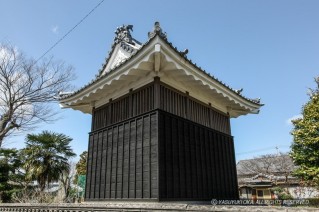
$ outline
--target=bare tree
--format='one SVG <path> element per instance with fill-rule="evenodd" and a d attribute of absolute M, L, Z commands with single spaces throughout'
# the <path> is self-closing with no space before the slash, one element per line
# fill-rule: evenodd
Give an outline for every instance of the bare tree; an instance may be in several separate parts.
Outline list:
<path fill-rule="evenodd" d="M 39 190 L 41 189 L 33 188 L 27 188 L 29 189 L 24 189 L 13 193 L 12 202 L 21 203 L 26 203 L 33 204 L 42 203 L 42 206 L 48 205 L 55 202 L 54 201 L 55 195 L 52 193 Z M 48 204 L 43 204 L 46 203 Z"/>
<path fill-rule="evenodd" d="M 294 165 L 290 156 L 286 154 L 281 153 L 279 154 L 268 154 L 260 156 L 260 157 L 249 160 L 245 160 L 241 161 L 240 162 L 237 167 L 238 173 L 238 174 L 243 175 L 254 175 L 258 174 L 273 175 L 278 175 L 285 176 L 285 182 L 289 181 L 288 180 L 288 176 L 291 175 L 291 174 L 294 169 Z"/>
<path fill-rule="evenodd" d="M 61 188 L 62 188 L 62 201 L 64 202 L 68 202 L 72 201 L 70 199 L 71 188 L 72 189 L 71 185 L 76 173 L 75 165 L 76 165 L 73 161 L 69 161 L 70 167 L 71 168 L 61 173 L 59 180 Z"/>
<path fill-rule="evenodd" d="M 252 160 L 247 160 L 241 161 L 241 166 L 239 170 L 240 174 L 257 174 L 261 173 L 266 174 L 270 174 L 272 170 L 271 169 L 273 162 L 274 155 L 270 155 L 264 155 L 260 157 L 256 158 L 255 158 Z"/>
<path fill-rule="evenodd" d="M 19 132 L 33 128 L 38 124 L 42 122 L 49 122 L 55 119 L 56 112 L 52 107 L 51 103 L 55 101 L 55 97 L 58 92 L 70 89 L 70 81 L 74 79 L 73 68 L 64 64 L 64 62 L 52 60 L 53 58 L 48 59 L 37 62 L 28 58 L 22 53 L 17 51 L 13 46 L 5 44 L 0 44 L 0 148 L 1 148 L 4 138 L 13 133 Z"/>
<path fill-rule="evenodd" d="M 295 169 L 296 168 L 293 162 L 291 157 L 289 155 L 280 153 L 281 154 L 277 157 L 276 158 L 274 164 L 274 169 L 276 173 L 280 173 L 281 175 L 285 177 L 285 181 L 287 184 L 288 180 L 288 177 L 292 175 L 292 173 Z"/>

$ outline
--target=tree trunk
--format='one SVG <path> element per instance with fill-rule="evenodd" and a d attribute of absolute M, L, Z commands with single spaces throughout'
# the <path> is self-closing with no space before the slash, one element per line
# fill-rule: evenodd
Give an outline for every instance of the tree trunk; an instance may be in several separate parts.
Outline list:
<path fill-rule="evenodd" d="M 0 135 L 0 147 L 1 149 L 4 137 L 3 135 Z"/>

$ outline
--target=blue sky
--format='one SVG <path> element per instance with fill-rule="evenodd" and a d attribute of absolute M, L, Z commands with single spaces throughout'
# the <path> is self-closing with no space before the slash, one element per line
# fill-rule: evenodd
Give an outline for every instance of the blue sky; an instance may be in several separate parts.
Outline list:
<path fill-rule="evenodd" d="M 235 142 L 236 159 L 239 160 L 269 153 L 276 153 L 276 146 L 283 152 L 287 152 L 292 141 L 290 133 L 292 126 L 288 123 L 289 119 L 300 113 L 302 105 L 308 101 L 307 89 L 315 86 L 313 78 L 319 74 L 319 1 L 270 0 L 266 1 L 213 1 L 167 0 L 155 1 L 151 0 L 135 1 L 121 0 L 123 1 L 105 0 L 94 12 L 48 54 L 65 61 L 75 68 L 77 79 L 73 82 L 76 87 L 80 87 L 94 78 L 105 59 L 113 41 L 115 28 L 123 24 L 134 24 L 133 37 L 142 42 L 147 41 L 147 32 L 151 30 L 155 21 L 159 21 L 169 40 L 180 50 L 189 49 L 188 57 L 216 77 L 235 89 L 244 88 L 243 95 L 252 98 L 260 97 L 265 106 L 261 108 L 260 114 L 244 116 L 231 120 L 233 134 Z M 0 42 L 9 42 L 27 55 L 37 59 L 100 2 L 100 0 L 81 1 L 77 0 L 49 0 L 45 1 L 35 0 L 14 0 L 8 1 L 0 0 L 0 27 Z M 87 149 L 91 116 L 70 109 L 61 111 L 62 118 L 50 125 L 42 124 L 34 133 L 44 130 L 50 130 L 66 134 L 74 139 L 71 144 L 77 155 Z M 5 147 L 23 148 L 24 144 L 24 136 L 10 138 L 4 142 Z"/>

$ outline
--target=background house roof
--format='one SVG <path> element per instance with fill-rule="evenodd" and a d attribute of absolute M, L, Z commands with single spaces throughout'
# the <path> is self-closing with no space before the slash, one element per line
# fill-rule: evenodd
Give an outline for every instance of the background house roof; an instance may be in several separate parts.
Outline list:
<path fill-rule="evenodd" d="M 267 155 L 257 158 L 242 160 L 239 161 L 236 166 L 238 175 L 248 175 L 269 174 L 280 174 L 283 172 L 292 172 L 295 168 L 295 166 L 290 156 L 286 154 L 282 154 L 277 156 L 275 155 Z"/>
<path fill-rule="evenodd" d="M 254 187 L 258 186 L 266 184 L 269 185 L 276 184 L 274 185 L 285 184 L 298 184 L 299 181 L 298 178 L 292 176 L 292 172 L 294 171 L 296 167 L 293 162 L 290 156 L 286 154 L 280 154 L 278 155 L 267 155 L 257 158 L 239 161 L 236 166 L 237 170 L 238 184 L 241 186 L 245 185 L 249 185 Z"/>

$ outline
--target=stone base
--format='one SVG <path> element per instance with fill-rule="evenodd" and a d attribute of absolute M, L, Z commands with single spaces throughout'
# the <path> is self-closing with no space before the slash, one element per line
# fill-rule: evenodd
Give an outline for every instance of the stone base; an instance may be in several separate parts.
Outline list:
<path fill-rule="evenodd" d="M 27 211 L 38 212 L 58 212 L 66 211 L 70 212 L 89 211 L 91 212 L 96 211 L 161 211 L 253 211 L 257 212 L 264 211 L 308 211 L 306 212 L 314 211 L 318 211 L 318 208 L 302 207 L 289 207 L 267 206 L 245 206 L 223 205 L 214 205 L 194 203 L 188 203 L 162 202 L 160 203 L 140 202 L 90 202 L 83 203 L 63 203 L 59 204 L 55 203 L 49 204 L 38 204 L 24 203 L 0 204 L 0 211 L 10 211 L 23 212 Z"/>

